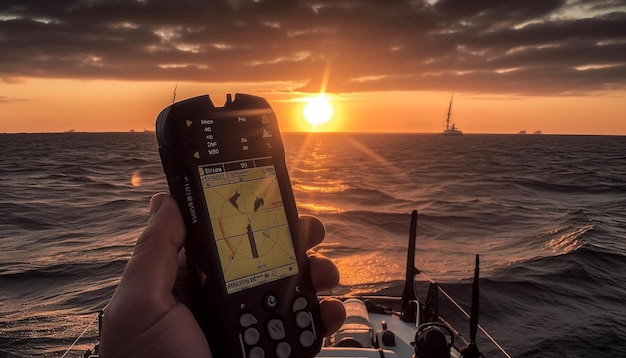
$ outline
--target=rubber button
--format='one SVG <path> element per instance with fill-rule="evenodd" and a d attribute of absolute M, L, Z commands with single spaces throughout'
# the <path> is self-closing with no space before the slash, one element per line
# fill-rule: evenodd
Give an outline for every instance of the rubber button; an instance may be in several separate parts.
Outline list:
<path fill-rule="evenodd" d="M 245 343 L 248 345 L 254 345 L 259 342 L 260 336 L 260 334 L 258 330 L 254 328 L 249 328 L 244 331 L 244 333 L 243 338 Z"/>
<path fill-rule="evenodd" d="M 295 312 L 300 311 L 306 309 L 308 305 L 308 301 L 303 297 L 298 297 L 294 302 L 292 306 L 292 311 Z"/>
<path fill-rule="evenodd" d="M 267 294 L 269 295 L 266 295 L 263 302 L 266 309 L 270 311 L 273 311 L 278 305 L 278 300 L 276 296 L 272 294 Z"/>
<path fill-rule="evenodd" d="M 283 322 L 278 319 L 271 319 L 267 324 L 267 328 L 269 337 L 273 340 L 280 340 L 284 338 L 286 334 Z"/>
<path fill-rule="evenodd" d="M 258 323 L 257 319 L 251 314 L 247 313 L 240 316 L 239 321 L 240 326 L 241 326 L 245 328 L 249 327 Z"/>
<path fill-rule="evenodd" d="M 276 354 L 277 358 L 288 358 L 291 354 L 291 346 L 286 342 L 280 342 L 276 347 Z"/>
<path fill-rule="evenodd" d="M 255 347 L 251 349 L 248 356 L 250 358 L 263 358 L 265 357 L 265 353 L 263 349 L 260 347 Z"/>
<path fill-rule="evenodd" d="M 296 313 L 295 319 L 296 325 L 300 328 L 305 328 L 309 326 L 311 322 L 311 318 L 309 313 L 304 311 L 303 311 Z"/>
<path fill-rule="evenodd" d="M 312 346 L 315 340 L 315 338 L 313 332 L 307 330 L 302 332 L 299 339 L 300 343 L 302 346 L 307 348 Z"/>

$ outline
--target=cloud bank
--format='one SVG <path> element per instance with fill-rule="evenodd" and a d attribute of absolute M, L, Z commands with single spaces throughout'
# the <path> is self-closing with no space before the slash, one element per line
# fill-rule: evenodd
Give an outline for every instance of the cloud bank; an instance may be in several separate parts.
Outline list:
<path fill-rule="evenodd" d="M 581 93 L 624 89 L 626 82 L 626 0 L 472 0 L 366 0 L 362 1 L 336 0 L 299 1 L 287 0 L 176 0 L 76 0 L 36 1 L 6 0 L 0 4 L 0 80 L 14 82 L 22 78 L 116 79 L 143 81 L 163 80 L 209 82 L 282 82 L 291 84 L 291 90 L 315 92 L 321 90 L 338 93 L 397 90 L 434 90 L 541 95 Z"/>

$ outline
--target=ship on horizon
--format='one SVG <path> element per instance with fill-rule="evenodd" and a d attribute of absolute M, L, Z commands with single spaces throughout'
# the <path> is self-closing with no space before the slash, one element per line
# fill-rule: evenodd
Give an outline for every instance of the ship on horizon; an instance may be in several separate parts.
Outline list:
<path fill-rule="evenodd" d="M 443 132 L 440 133 L 440 135 L 452 136 L 456 136 L 461 135 L 464 133 L 458 128 L 457 128 L 454 122 L 450 125 L 451 110 L 453 99 L 453 95 L 449 103 L 449 107 L 446 120 L 446 126 Z"/>

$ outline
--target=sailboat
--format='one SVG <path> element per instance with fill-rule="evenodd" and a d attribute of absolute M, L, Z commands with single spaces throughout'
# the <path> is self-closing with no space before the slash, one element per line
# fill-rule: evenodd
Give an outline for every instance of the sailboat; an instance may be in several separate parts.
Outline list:
<path fill-rule="evenodd" d="M 456 124 L 454 123 L 450 124 L 451 109 L 453 100 L 453 96 L 452 95 L 449 105 L 446 122 L 446 126 L 445 130 L 439 135 L 444 135 L 448 136 L 453 135 L 461 135 L 464 133 L 454 125 Z"/>

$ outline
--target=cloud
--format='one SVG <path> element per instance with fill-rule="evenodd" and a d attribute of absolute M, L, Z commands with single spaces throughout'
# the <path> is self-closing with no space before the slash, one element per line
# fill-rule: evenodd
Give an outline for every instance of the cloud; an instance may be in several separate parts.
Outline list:
<path fill-rule="evenodd" d="M 15 0 L 4 0 L 0 6 L 0 78 L 81 78 L 215 82 L 289 82 L 294 90 L 317 91 L 324 85 L 329 92 L 397 90 L 450 90 L 497 93 L 550 94 L 578 93 L 624 88 L 626 81 L 626 3 L 618 0 L 583 1 L 579 0 L 441 0 L 437 1 L 379 0 L 321 0 L 313 1 L 267 0 L 194 1 L 144 0 L 129 1 L 73 0 L 26 2 Z"/>
<path fill-rule="evenodd" d="M 0 103 L 6 103 L 19 102 L 23 102 L 30 101 L 29 99 L 19 98 L 14 97 L 0 96 Z"/>

